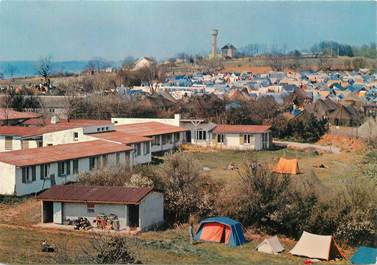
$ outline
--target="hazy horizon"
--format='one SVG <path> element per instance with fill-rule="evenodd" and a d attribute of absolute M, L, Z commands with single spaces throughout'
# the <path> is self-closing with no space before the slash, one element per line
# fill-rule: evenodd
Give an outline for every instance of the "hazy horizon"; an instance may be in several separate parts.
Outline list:
<path fill-rule="evenodd" d="M 376 1 L 338 2 L 291 2 L 179 2 L 90 2 L 86 1 L 60 2 L 28 2 L 24 1 L 14 2 L 2 0 L 0 4 L 0 61 L 34 61 L 43 56 L 51 55 L 55 61 L 75 61 L 88 60 L 94 57 L 102 57 L 108 60 L 121 60 L 126 57 L 152 56 L 161 59 L 183 52 L 195 54 L 208 52 L 210 48 L 210 31 L 214 28 L 219 28 L 218 47 L 230 42 L 238 47 L 253 43 L 281 46 L 286 46 L 288 50 L 310 48 L 313 44 L 323 40 L 330 40 L 352 45 L 366 44 L 376 41 Z"/>

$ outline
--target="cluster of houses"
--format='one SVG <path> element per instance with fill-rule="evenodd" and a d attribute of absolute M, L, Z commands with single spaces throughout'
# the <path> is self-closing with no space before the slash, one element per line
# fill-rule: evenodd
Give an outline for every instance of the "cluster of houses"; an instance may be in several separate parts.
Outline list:
<path fill-rule="evenodd" d="M 358 126 L 364 116 L 375 116 L 377 108 L 377 73 L 372 73 L 367 69 L 360 69 L 359 71 L 347 72 L 316 72 L 310 71 L 300 72 L 278 72 L 274 71 L 264 74 L 254 74 L 250 72 L 240 73 L 221 73 L 213 74 L 197 73 L 190 75 L 177 75 L 169 77 L 163 83 L 141 86 L 120 90 L 123 93 L 131 95 L 140 94 L 158 94 L 168 101 L 174 102 L 194 96 L 208 94 L 227 101 L 229 106 L 233 108 L 240 107 L 240 101 L 257 100 L 263 97 L 272 97 L 277 104 L 283 104 L 285 98 L 294 93 L 300 93 L 305 99 L 304 104 L 291 106 L 291 114 L 296 117 L 307 111 L 320 118 L 325 117 L 334 125 Z"/>

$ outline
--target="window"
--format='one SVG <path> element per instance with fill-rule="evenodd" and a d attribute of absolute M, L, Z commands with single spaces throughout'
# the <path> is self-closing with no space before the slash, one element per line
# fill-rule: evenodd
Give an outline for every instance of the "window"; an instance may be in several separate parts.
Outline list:
<path fill-rule="evenodd" d="M 65 160 L 67 161 L 58 162 L 58 176 L 62 177 L 65 176 L 70 175 L 70 160 Z"/>
<path fill-rule="evenodd" d="M 44 165 L 40 165 L 40 178 L 41 180 L 46 179 L 48 178 L 49 174 L 49 169 L 50 165 L 48 164 L 42 164 Z"/>
<path fill-rule="evenodd" d="M 167 139 L 166 135 L 162 135 L 162 145 L 166 145 L 167 141 Z"/>
<path fill-rule="evenodd" d="M 28 183 L 36 180 L 36 166 L 31 166 L 29 167 L 23 167 L 22 170 L 22 183 Z"/>
<path fill-rule="evenodd" d="M 144 155 L 146 155 L 150 153 L 150 143 L 148 142 L 146 143 L 144 143 Z"/>
<path fill-rule="evenodd" d="M 43 147 L 43 141 L 38 141 L 37 143 L 37 147 Z"/>
<path fill-rule="evenodd" d="M 160 136 L 153 136 L 152 141 L 152 146 L 160 146 Z"/>
<path fill-rule="evenodd" d="M 100 132 L 100 128 L 97 128 L 97 132 Z"/>
<path fill-rule="evenodd" d="M 119 165 L 120 161 L 120 153 L 116 153 L 116 164 Z"/>
<path fill-rule="evenodd" d="M 76 159 L 74 160 L 73 161 L 73 174 L 78 174 L 79 170 L 79 161 L 80 160 Z"/>
<path fill-rule="evenodd" d="M 172 134 L 168 134 L 164 136 L 166 136 L 166 143 L 168 144 L 172 144 L 173 142 L 172 143 L 173 138 L 172 140 Z"/>
<path fill-rule="evenodd" d="M 243 142 L 246 144 L 251 144 L 252 142 L 252 140 L 250 140 L 254 137 L 253 136 L 249 134 L 246 134 L 243 136 L 244 140 Z"/>
<path fill-rule="evenodd" d="M 89 160 L 89 170 L 91 170 L 95 168 L 96 160 L 96 158 L 94 157 L 90 157 Z"/>
<path fill-rule="evenodd" d="M 87 205 L 87 212 L 90 213 L 94 213 L 95 211 L 95 203 L 88 202 Z"/>
<path fill-rule="evenodd" d="M 174 142 L 176 143 L 180 141 L 180 133 L 175 133 L 174 136 Z"/>
<path fill-rule="evenodd" d="M 13 148 L 13 137 L 11 136 L 5 136 L 5 150 L 12 150 Z"/>
<path fill-rule="evenodd" d="M 136 151 L 135 149 L 135 156 L 140 156 L 141 154 L 141 144 L 139 143 L 140 144 L 136 144 L 135 147 Z"/>
<path fill-rule="evenodd" d="M 107 155 L 103 155 L 102 158 L 102 165 L 104 168 L 107 164 L 108 160 L 108 156 Z"/>
<path fill-rule="evenodd" d="M 73 139 L 74 141 L 78 141 L 79 134 L 77 133 L 79 132 L 74 132 L 73 135 Z"/>
<path fill-rule="evenodd" d="M 220 143 L 224 143 L 224 135 L 222 134 L 218 134 L 217 137 L 217 142 Z"/>
<path fill-rule="evenodd" d="M 197 140 L 206 140 L 206 131 L 200 130 L 198 130 L 197 133 Z"/>

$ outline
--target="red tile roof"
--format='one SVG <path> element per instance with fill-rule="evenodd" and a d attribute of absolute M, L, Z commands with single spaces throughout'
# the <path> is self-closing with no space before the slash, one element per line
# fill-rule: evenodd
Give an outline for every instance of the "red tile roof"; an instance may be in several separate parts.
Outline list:
<path fill-rule="evenodd" d="M 68 121 L 66 120 L 62 120 L 55 124 L 50 124 L 43 126 L 23 127 L 25 126 L 0 126 L 0 135 L 11 135 L 24 137 L 37 136 L 46 133 L 54 132 L 82 127 L 95 126 L 110 125 L 112 121 L 106 120 L 72 120 Z"/>
<path fill-rule="evenodd" d="M 152 141 L 152 139 L 150 138 L 145 137 L 137 135 L 131 134 L 126 133 L 121 131 L 114 131 L 112 132 L 108 132 L 100 133 L 90 134 L 90 136 L 111 141 L 119 142 L 123 144 L 128 144 Z"/>
<path fill-rule="evenodd" d="M 153 191 L 153 188 L 146 187 L 140 188 L 135 188 L 115 186 L 87 186 L 77 185 L 57 185 L 44 192 L 36 197 L 40 200 L 52 201 L 81 202 L 88 202 L 118 204 L 136 204 L 140 203 L 142 199 L 152 191 Z"/>
<path fill-rule="evenodd" d="M 117 131 L 120 131 L 131 134 L 145 136 L 151 136 L 164 134 L 187 131 L 187 129 L 176 126 L 170 125 L 165 124 L 157 122 L 146 122 L 144 123 L 139 123 L 131 124 L 119 125 L 115 127 Z"/>
<path fill-rule="evenodd" d="M 4 108 L 0 108 L 0 119 L 1 121 L 8 120 L 28 119 L 34 118 L 38 118 L 42 116 L 43 115 L 31 112 L 20 112 L 9 109 Z"/>
<path fill-rule="evenodd" d="M 71 159 L 75 159 L 113 153 L 132 150 L 132 147 L 124 145 L 101 140 L 94 140 L 96 141 L 91 141 L 68 144 L 59 145 L 37 148 L 4 152 L 0 152 L 0 161 L 6 163 L 18 166 L 20 167 L 25 166 L 56 162 Z"/>
<path fill-rule="evenodd" d="M 213 133 L 261 133 L 268 132 L 270 128 L 270 126 L 262 125 L 233 125 L 219 124 L 221 125 L 217 125 L 213 131 Z"/>

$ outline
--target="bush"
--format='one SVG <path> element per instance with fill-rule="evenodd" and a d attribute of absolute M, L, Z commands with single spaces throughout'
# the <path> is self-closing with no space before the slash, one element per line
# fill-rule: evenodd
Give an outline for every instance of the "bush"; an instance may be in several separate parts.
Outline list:
<path fill-rule="evenodd" d="M 187 222 L 190 215 L 195 214 L 201 216 L 215 214 L 214 208 L 213 206 L 217 191 L 216 186 L 209 178 L 202 173 L 199 163 L 190 155 L 182 152 L 178 152 L 167 157 L 164 164 L 157 170 L 157 178 L 155 182 L 156 187 L 162 189 L 164 192 L 165 204 L 165 219 L 171 224 L 178 222 Z"/>
<path fill-rule="evenodd" d="M 258 165 L 255 162 L 251 163 L 245 163 L 243 167 L 240 171 L 240 180 L 232 188 L 227 187 L 222 194 L 227 194 L 220 203 L 219 210 L 222 214 L 229 215 L 239 220 L 245 225 L 252 226 L 265 232 L 272 233 L 280 233 L 288 235 L 297 236 L 300 232 L 301 228 L 310 215 L 310 211 L 317 201 L 317 196 L 313 193 L 309 193 L 305 194 L 297 189 L 292 183 L 289 175 L 279 175 L 271 172 L 270 168 L 266 165 Z"/>

